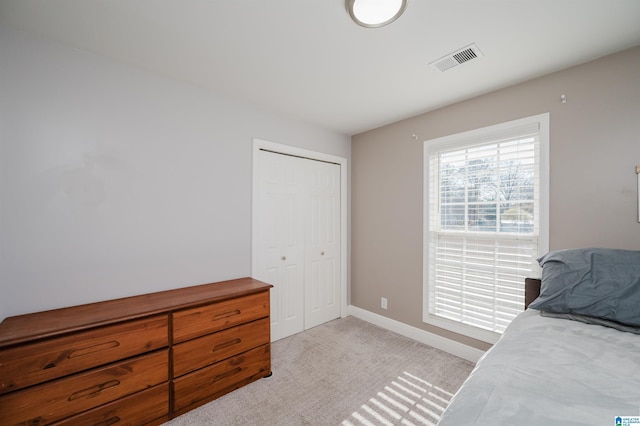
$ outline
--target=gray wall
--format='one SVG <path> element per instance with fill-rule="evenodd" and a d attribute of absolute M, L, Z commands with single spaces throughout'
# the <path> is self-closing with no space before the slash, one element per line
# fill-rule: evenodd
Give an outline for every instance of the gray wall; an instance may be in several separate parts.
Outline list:
<path fill-rule="evenodd" d="M 97 56 L 0 27 L 0 95 L 0 319 L 11 315 L 251 275 L 251 205 L 252 137 L 350 158 L 350 138 L 223 97 L 197 87 L 140 71 Z"/>
<path fill-rule="evenodd" d="M 609 56 L 358 135 L 352 137 L 352 268 L 351 303 L 358 307 L 482 349 L 488 348 L 486 344 L 422 323 L 423 275 L 422 255 L 423 171 L 423 141 L 541 113 L 550 112 L 550 249 L 558 249 L 595 246 L 640 249 L 640 226 L 637 209 L 637 179 L 635 167 L 640 161 L 640 46 Z M 379 309 L 381 296 L 388 297 L 388 310 Z M 561 104 L 560 96 L 566 94 L 567 104 Z"/>

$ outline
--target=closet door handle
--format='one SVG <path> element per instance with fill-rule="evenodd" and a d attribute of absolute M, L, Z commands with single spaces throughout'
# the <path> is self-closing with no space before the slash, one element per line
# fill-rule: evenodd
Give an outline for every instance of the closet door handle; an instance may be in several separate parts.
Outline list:
<path fill-rule="evenodd" d="M 287 260 L 286 259 L 286 256 L 282 256 L 281 259 L 283 261 Z"/>
<path fill-rule="evenodd" d="M 322 255 L 320 256 L 324 256 L 325 254 L 325 253 L 323 250 L 320 254 Z"/>

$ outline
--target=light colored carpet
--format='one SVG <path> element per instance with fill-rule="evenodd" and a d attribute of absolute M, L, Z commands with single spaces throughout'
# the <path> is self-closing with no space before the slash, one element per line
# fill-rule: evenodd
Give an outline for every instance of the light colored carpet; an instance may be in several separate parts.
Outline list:
<path fill-rule="evenodd" d="M 341 425 L 345 426 L 378 425 L 434 425 L 451 398 L 472 370 L 474 364 L 467 361 L 353 317 L 333 321 L 276 342 L 272 344 L 272 376 L 259 380 L 170 421 L 165 426 L 218 425 L 274 425 Z"/>

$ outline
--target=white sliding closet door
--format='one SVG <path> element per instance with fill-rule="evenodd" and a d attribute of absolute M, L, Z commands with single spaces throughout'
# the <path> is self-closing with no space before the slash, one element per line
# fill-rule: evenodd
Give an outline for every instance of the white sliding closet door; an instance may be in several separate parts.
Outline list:
<path fill-rule="evenodd" d="M 303 193 L 304 184 L 303 170 L 296 158 L 264 151 L 260 151 L 256 171 L 259 175 L 258 184 L 258 204 L 257 227 L 259 247 L 257 251 L 259 268 L 256 278 L 273 285 L 271 292 L 271 338 L 274 340 L 300 332 L 304 329 L 304 307 L 302 303 L 304 296 L 304 239 L 303 204 L 300 199 Z"/>
<path fill-rule="evenodd" d="M 256 181 L 257 201 L 253 232 L 257 235 L 253 242 L 259 246 L 254 251 L 256 268 L 254 277 L 274 285 L 271 291 L 271 336 L 274 341 L 336 318 L 340 316 L 340 165 L 258 150 L 255 171 L 258 175 Z"/>
<path fill-rule="evenodd" d="M 340 313 L 340 168 L 337 164 L 307 160 L 310 164 L 306 166 L 306 172 L 309 178 L 308 195 L 306 202 L 308 206 L 306 222 L 305 245 L 305 328 L 310 328 L 339 317 Z"/>

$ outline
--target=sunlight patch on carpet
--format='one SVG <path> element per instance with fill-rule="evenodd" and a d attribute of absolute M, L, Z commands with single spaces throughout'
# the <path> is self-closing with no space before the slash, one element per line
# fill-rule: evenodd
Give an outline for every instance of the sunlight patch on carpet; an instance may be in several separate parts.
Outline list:
<path fill-rule="evenodd" d="M 408 372 L 404 372 L 365 403 L 347 419 L 342 421 L 341 426 L 392 426 L 396 425 L 417 426 L 435 426 L 452 398 L 453 394 L 430 383 Z"/>

